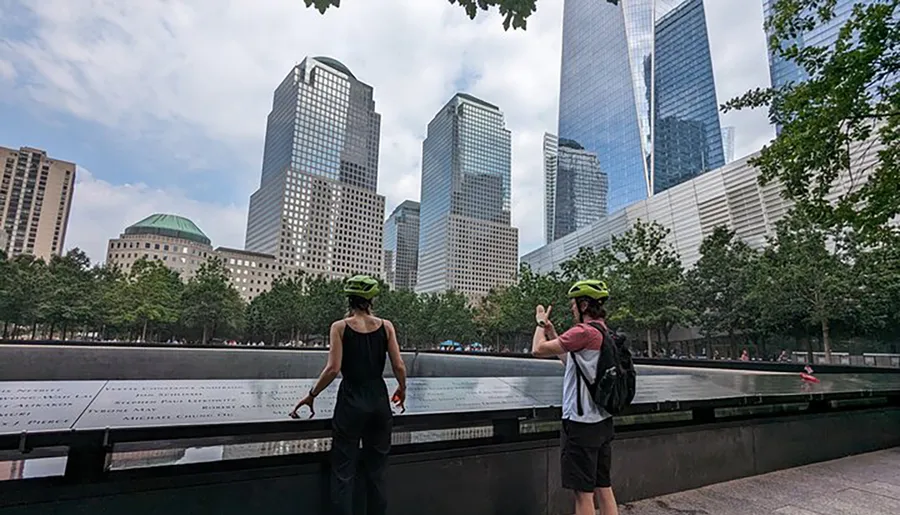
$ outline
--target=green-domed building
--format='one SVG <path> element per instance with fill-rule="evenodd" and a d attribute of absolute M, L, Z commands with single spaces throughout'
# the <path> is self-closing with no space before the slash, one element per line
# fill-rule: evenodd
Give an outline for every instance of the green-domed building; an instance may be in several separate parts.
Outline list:
<path fill-rule="evenodd" d="M 167 267 L 180 273 L 183 280 L 190 278 L 202 264 L 212 257 L 217 257 L 222 260 L 231 276 L 230 282 L 247 303 L 258 295 L 270 289 L 274 279 L 288 272 L 272 255 L 222 247 L 213 249 L 210 238 L 191 220 L 178 215 L 157 213 L 149 216 L 127 227 L 119 237 L 109 241 L 107 253 L 107 263 L 119 265 L 123 271 L 128 272 L 136 261 L 142 258 L 162 261 Z"/>
<path fill-rule="evenodd" d="M 127 227 L 119 237 L 110 240 L 107 253 L 107 262 L 118 264 L 126 273 L 141 256 L 151 260 L 161 260 L 170 268 L 181 273 L 183 278 L 189 277 L 214 253 L 210 240 L 194 222 L 178 215 L 157 213 L 149 216 Z"/>

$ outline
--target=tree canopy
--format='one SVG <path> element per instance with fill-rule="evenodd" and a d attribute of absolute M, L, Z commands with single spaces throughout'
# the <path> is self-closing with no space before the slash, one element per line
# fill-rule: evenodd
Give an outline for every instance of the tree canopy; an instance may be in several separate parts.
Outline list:
<path fill-rule="evenodd" d="M 450 4 L 458 5 L 463 8 L 470 19 L 474 19 L 480 11 L 488 11 L 496 6 L 504 20 L 503 25 L 504 29 L 526 29 L 528 18 L 537 10 L 537 0 L 448 0 Z M 323 14 L 329 9 L 340 7 L 340 0 L 304 0 L 305 5 L 316 9 Z M 619 0 L 606 0 L 615 3 Z"/>
<path fill-rule="evenodd" d="M 752 249 L 727 227 L 714 230 L 702 241 L 698 263 L 686 271 L 670 243 L 670 233 L 656 222 L 640 222 L 602 248 L 583 248 L 555 272 L 539 273 L 523 264 L 514 283 L 473 299 L 458 293 L 418 294 L 383 285 L 374 302 L 374 314 L 393 320 L 403 349 L 429 349 L 448 339 L 464 344 L 479 342 L 495 350 L 526 351 L 534 331 L 534 305 L 553 305 L 552 319 L 561 331 L 573 324 L 566 293 L 574 281 L 593 277 L 608 282 L 611 293 L 608 309 L 610 325 L 631 335 L 629 339 L 640 351 L 693 354 L 717 350 L 736 359 L 739 345 L 765 357 L 773 346 L 808 351 L 852 348 L 895 352 L 900 330 L 900 247 L 864 243 L 852 233 L 827 231 L 798 212 L 778 224 L 778 231 L 763 249 Z M 77 249 L 48 263 L 26 255 L 0 261 L 0 320 L 6 338 L 99 339 L 114 338 L 141 341 L 185 340 L 203 342 L 224 338 L 276 345 L 285 343 L 328 344 L 328 327 L 348 311 L 341 280 L 306 274 L 279 277 L 270 290 L 245 303 L 229 282 L 229 272 L 221 260 L 211 259 L 185 281 L 158 261 L 138 261 L 127 275 L 110 266 L 92 266 L 85 255 Z M 674 343 L 669 336 L 675 327 L 695 327 L 701 332 L 698 340 L 685 340 L 683 330 Z"/>
<path fill-rule="evenodd" d="M 896 22 L 900 0 L 887 0 L 854 6 L 850 18 L 840 29 L 836 43 L 831 46 L 815 46 L 805 35 L 822 24 L 832 23 L 836 15 L 835 0 L 779 0 L 765 26 L 777 58 L 796 66 L 805 80 L 753 90 L 724 104 L 723 110 L 766 107 L 772 124 L 780 128 L 779 136 L 749 162 L 760 168 L 762 182 L 779 181 L 787 198 L 811 220 L 825 228 L 851 228 L 866 242 L 899 241 L 900 230 L 893 221 L 900 213 L 900 101 L 900 51 L 900 24 Z M 875 163 L 867 177 L 860 176 L 861 168 L 872 157 Z M 848 184 L 848 188 L 835 188 L 841 182 Z"/>

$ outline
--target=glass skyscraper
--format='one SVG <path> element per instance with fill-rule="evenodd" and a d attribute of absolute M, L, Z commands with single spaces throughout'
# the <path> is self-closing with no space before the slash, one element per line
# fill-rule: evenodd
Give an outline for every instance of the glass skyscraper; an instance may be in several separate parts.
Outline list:
<path fill-rule="evenodd" d="M 576 141 L 560 138 L 558 145 L 558 164 L 554 224 L 554 240 L 594 223 L 607 214 L 608 177 L 602 171 L 596 154 L 587 151 Z"/>
<path fill-rule="evenodd" d="M 251 196 L 245 245 L 247 250 L 274 255 L 285 266 L 311 273 L 339 277 L 357 273 L 383 274 L 383 246 L 384 197 L 376 193 L 380 131 L 380 116 L 375 110 L 372 87 L 358 80 L 346 66 L 331 57 L 305 58 L 291 70 L 275 91 L 272 110 L 268 116 L 260 188 Z"/>
<path fill-rule="evenodd" d="M 615 210 L 724 164 L 721 134 L 703 2 L 699 0 L 622 0 L 617 4 L 593 0 L 565 0 L 558 137 L 579 142 L 587 151 L 595 153 L 609 180 L 608 209 Z"/>
<path fill-rule="evenodd" d="M 555 228 L 555 220 L 556 182 L 558 163 L 558 136 L 546 132 L 543 139 L 544 177 L 544 195 L 545 203 L 544 207 L 545 225 L 545 243 L 549 243 L 555 240 L 554 234 Z"/>
<path fill-rule="evenodd" d="M 589 225 L 606 215 L 607 207 L 608 178 L 602 171 L 596 154 L 587 151 L 576 141 L 558 138 L 554 135 L 544 134 L 545 194 L 546 238 L 548 243 Z"/>
<path fill-rule="evenodd" d="M 832 45 L 836 42 L 840 29 L 849 19 L 852 14 L 854 4 L 868 5 L 883 2 L 883 0 L 836 0 L 834 11 L 834 18 L 824 23 L 820 22 L 810 31 L 802 33 L 793 43 L 797 43 L 800 48 L 809 46 L 820 47 L 827 47 Z M 804 81 L 808 78 L 805 71 L 794 63 L 783 59 L 770 49 L 769 56 L 770 74 L 772 86 L 778 88 L 793 82 L 796 83 Z M 767 20 L 773 13 L 775 4 L 778 0 L 764 0 L 764 14 Z"/>
<path fill-rule="evenodd" d="M 509 284 L 514 279 L 518 258 L 518 231 L 510 225 L 511 133 L 506 127 L 503 114 L 497 106 L 463 93 L 457 93 L 435 116 L 429 124 L 423 145 L 418 272 L 416 291 L 426 293 L 453 290 L 475 297 L 487 293 L 495 286 Z"/>
<path fill-rule="evenodd" d="M 726 164 L 735 160 L 735 127 L 732 126 L 722 127 L 723 150 Z"/>
<path fill-rule="evenodd" d="M 406 200 L 396 207 L 385 223 L 384 230 L 384 257 L 385 279 L 394 289 L 413 290 L 416 284 L 420 223 L 420 204 L 414 201 Z"/>

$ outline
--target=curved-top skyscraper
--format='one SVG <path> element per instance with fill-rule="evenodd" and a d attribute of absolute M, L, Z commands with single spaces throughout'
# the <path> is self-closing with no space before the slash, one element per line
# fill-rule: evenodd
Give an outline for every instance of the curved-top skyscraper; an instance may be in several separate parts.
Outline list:
<path fill-rule="evenodd" d="M 699 0 L 622 0 L 618 2 L 594 0 L 565 0 L 558 137 L 578 141 L 588 151 L 596 153 L 602 169 L 609 177 L 608 210 L 613 211 L 666 189 L 724 164 L 722 141 L 703 2 Z"/>
<path fill-rule="evenodd" d="M 309 57 L 291 69 L 274 92 L 272 108 L 267 123 L 260 187 L 250 198 L 245 246 L 247 250 L 274 255 L 281 267 L 334 277 L 363 273 L 380 276 L 383 270 L 382 243 L 384 215 L 384 197 L 377 194 L 378 156 L 380 136 L 380 115 L 376 112 L 372 86 L 361 81 L 341 62 L 329 57 Z"/>

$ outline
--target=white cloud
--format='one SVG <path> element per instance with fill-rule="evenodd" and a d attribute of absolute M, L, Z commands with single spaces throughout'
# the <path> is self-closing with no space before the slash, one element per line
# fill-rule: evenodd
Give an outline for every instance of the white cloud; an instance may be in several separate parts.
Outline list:
<path fill-rule="evenodd" d="M 183 190 L 152 188 L 140 183 L 115 185 L 97 178 L 86 168 L 79 166 L 76 172 L 76 184 L 66 240 L 67 249 L 78 247 L 85 251 L 94 263 L 105 261 L 108 240 L 118 236 L 126 227 L 154 213 L 168 213 L 183 216 L 195 222 L 212 241 L 213 245 L 242 248 L 246 221 L 246 206 L 220 205 L 192 200 Z"/>
<path fill-rule="evenodd" d="M 11 62 L 1 59 L 0 60 L 0 80 L 11 80 L 15 79 L 17 75 L 16 71 Z"/>
<path fill-rule="evenodd" d="M 770 85 L 766 42 L 763 29 L 762 1 L 707 0 L 705 4 L 707 16 L 710 45 L 715 76 L 718 102 L 722 104 L 754 88 L 760 87 L 764 88 Z M 735 126 L 735 157 L 740 158 L 758 150 L 774 136 L 774 130 L 769 124 L 766 110 L 727 112 L 720 118 L 723 126 Z"/>
<path fill-rule="evenodd" d="M 562 1 L 542 0 L 526 31 L 504 32 L 496 11 L 471 22 L 459 7 L 442 0 L 388 0 L 351 2 L 322 16 L 303 6 L 302 0 L 195 0 L 188 2 L 145 0 L 125 4 L 115 0 L 43 0 L 16 4 L 36 21 L 27 37 L 0 43 L 0 65 L 8 60 L 21 79 L 9 94 L 113 129 L 122 137 L 143 142 L 151 152 L 178 155 L 186 172 L 198 163 L 216 163 L 214 153 L 238 157 L 221 179 L 235 191 L 231 198 L 248 198 L 258 181 L 265 122 L 274 88 L 294 65 L 308 55 L 330 55 L 342 61 L 362 80 L 375 87 L 376 107 L 383 116 L 379 189 L 388 199 L 388 211 L 406 198 L 419 199 L 421 144 L 428 121 L 454 92 L 454 83 L 464 76 L 469 79 L 469 92 L 502 107 L 513 135 L 513 218 L 520 231 L 520 251 L 524 253 L 542 243 L 542 176 L 541 138 L 544 131 L 555 131 L 558 99 Z M 147 213 L 123 200 L 114 208 L 107 197 L 77 194 L 68 242 L 92 249 Z M 94 162 L 84 162 L 105 180 L 88 175 L 81 190 L 104 189 L 112 199 L 152 193 L 145 207 L 177 212 L 176 206 L 164 200 L 169 193 L 140 186 L 115 186 L 115 170 L 100 170 Z M 711 38 L 740 33 L 761 39 L 761 21 L 735 16 L 734 0 L 708 0 L 711 17 L 728 15 L 727 26 L 711 20 Z M 229 244 L 241 243 L 244 214 L 195 219 L 219 245 L 218 234 Z M 719 92 L 746 89 L 759 83 L 758 63 L 750 67 L 726 66 L 730 73 L 752 78 L 729 89 L 719 76 Z M 726 54 L 714 49 L 716 66 L 755 51 L 741 40 L 728 43 Z M 756 125 L 735 117 L 739 152 L 755 140 Z M 181 202 L 201 212 L 208 206 L 188 199 L 191 193 L 175 192 Z M 731 6 L 731 11 L 712 14 L 714 4 Z"/>

